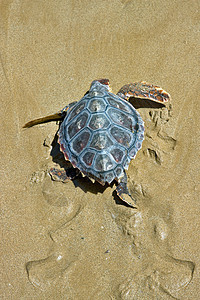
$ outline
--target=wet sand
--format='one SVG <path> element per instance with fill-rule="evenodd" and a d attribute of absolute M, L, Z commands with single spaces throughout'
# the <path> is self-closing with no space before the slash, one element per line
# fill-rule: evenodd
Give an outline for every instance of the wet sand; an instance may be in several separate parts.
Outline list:
<path fill-rule="evenodd" d="M 194 1 L 81 1 L 7 1 L 0 3 L 1 43 L 1 66 L 0 70 L 1 94 L 1 211 L 2 232 L 1 245 L 1 299 L 168 299 L 184 299 L 199 300 L 200 280 L 199 268 L 200 262 L 199 181 L 198 175 L 200 158 L 198 154 L 199 136 L 199 101 L 198 72 L 199 68 L 198 3 Z M 109 78 L 114 94 L 126 83 L 143 80 L 161 86 L 172 95 L 172 105 L 165 109 L 138 108 L 145 123 L 145 141 L 135 160 L 131 162 L 128 172 L 128 187 L 137 200 L 138 209 L 134 210 L 119 203 L 113 196 L 114 185 L 104 188 L 84 178 L 65 183 L 52 181 L 47 173 L 48 168 L 54 165 L 51 154 L 51 144 L 58 128 L 55 122 L 36 126 L 30 129 L 22 129 L 23 125 L 30 120 L 56 112 L 69 103 L 80 99 L 88 89 L 92 80 L 103 77 Z"/>

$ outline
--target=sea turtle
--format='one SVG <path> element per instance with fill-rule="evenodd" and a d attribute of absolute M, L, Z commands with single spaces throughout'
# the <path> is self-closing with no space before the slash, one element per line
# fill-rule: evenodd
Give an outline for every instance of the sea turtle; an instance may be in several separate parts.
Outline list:
<path fill-rule="evenodd" d="M 99 79 L 92 82 L 89 90 L 80 101 L 71 103 L 55 114 L 28 122 L 23 126 L 26 128 L 41 123 L 47 122 L 53 120 L 61 120 L 60 127 L 58 133 L 58 141 L 60 145 L 60 149 L 63 153 L 66 160 L 70 161 L 73 167 L 78 169 L 84 175 L 103 184 L 110 183 L 115 180 L 118 182 L 116 189 L 118 196 L 125 202 L 135 208 L 135 201 L 130 194 L 127 187 L 127 177 L 125 171 L 127 169 L 131 159 L 135 158 L 137 151 L 141 148 L 144 137 L 144 124 L 142 118 L 133 106 L 127 101 L 131 97 L 152 100 L 164 104 L 170 99 L 170 95 L 160 87 L 149 84 L 143 81 L 126 85 L 123 86 L 116 95 L 112 93 L 108 79 Z M 61 178 L 64 180 L 69 177 L 66 172 L 52 168 L 50 174 Z"/>

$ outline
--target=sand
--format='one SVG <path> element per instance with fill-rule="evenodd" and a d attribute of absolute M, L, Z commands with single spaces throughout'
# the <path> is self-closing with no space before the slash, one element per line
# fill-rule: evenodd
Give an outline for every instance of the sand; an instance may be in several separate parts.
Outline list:
<path fill-rule="evenodd" d="M 200 263 L 199 180 L 199 157 L 198 153 L 199 137 L 199 89 L 198 85 L 199 55 L 199 28 L 198 1 L 116 1 L 65 1 L 47 1 L 1 0 L 0 5 L 0 18 L 1 30 L 0 39 L 1 63 L 0 72 L 1 94 L 1 231 L 1 299 L 185 299 L 198 300 L 200 293 L 200 280 L 199 267 Z M 172 106 L 165 109 L 140 108 L 139 111 L 145 122 L 145 141 L 135 160 L 131 162 L 128 172 L 128 186 L 138 205 L 137 210 L 125 206 L 113 197 L 114 185 L 104 188 L 84 178 L 66 183 L 51 181 L 46 170 L 54 164 L 50 154 L 52 141 L 59 126 L 55 122 L 36 126 L 30 129 L 22 129 L 23 125 L 30 120 L 56 112 L 72 101 L 79 100 L 88 89 L 92 80 L 102 77 L 109 78 L 115 94 L 125 83 L 143 80 L 160 85 L 172 95 Z"/>

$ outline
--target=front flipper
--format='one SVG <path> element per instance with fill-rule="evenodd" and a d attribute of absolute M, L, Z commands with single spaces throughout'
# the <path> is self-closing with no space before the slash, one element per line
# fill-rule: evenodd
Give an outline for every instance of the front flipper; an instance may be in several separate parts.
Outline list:
<path fill-rule="evenodd" d="M 55 121 L 63 119 L 65 117 L 68 110 L 70 108 L 76 103 L 78 102 L 75 102 L 77 101 L 73 102 L 66 106 L 60 111 L 54 114 L 47 116 L 36 119 L 29 122 L 24 125 L 23 128 L 29 128 L 36 125 L 52 121 Z"/>
<path fill-rule="evenodd" d="M 130 97 L 134 97 L 136 98 L 152 100 L 153 101 L 164 104 L 169 101 L 171 100 L 170 94 L 165 91 L 161 87 L 150 84 L 144 81 L 140 81 L 142 82 L 138 82 L 125 85 L 121 88 L 117 94 L 117 95 L 126 100 L 129 100 Z"/>
<path fill-rule="evenodd" d="M 52 121 L 61 120 L 63 117 L 62 113 L 59 112 L 48 116 L 39 118 L 31 121 L 27 123 L 22 127 L 24 128 L 29 128 L 36 125 Z"/>
<path fill-rule="evenodd" d="M 137 208 L 136 202 L 134 198 L 131 195 L 128 190 L 127 183 L 127 176 L 124 170 L 124 175 L 118 181 L 118 187 L 117 185 L 116 190 L 117 194 L 121 200 L 125 202 L 130 206 L 133 208 Z"/>

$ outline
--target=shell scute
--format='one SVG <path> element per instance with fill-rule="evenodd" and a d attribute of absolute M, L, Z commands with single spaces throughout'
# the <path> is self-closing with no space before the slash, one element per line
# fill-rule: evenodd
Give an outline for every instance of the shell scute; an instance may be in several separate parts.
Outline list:
<path fill-rule="evenodd" d="M 121 144 L 127 147 L 129 147 L 132 139 L 132 136 L 130 132 L 123 130 L 122 129 L 115 126 L 113 128 L 112 126 L 110 133 L 111 131 L 111 134 L 116 141 Z"/>
<path fill-rule="evenodd" d="M 133 126 L 134 126 L 133 123 L 132 117 L 119 110 L 113 109 L 115 108 L 110 108 L 108 111 L 108 115 L 109 115 L 113 122 L 130 130 L 132 130 Z"/>
<path fill-rule="evenodd" d="M 87 145 L 88 141 L 90 137 L 90 132 L 88 131 L 84 131 L 82 132 L 73 140 L 72 144 L 72 148 L 75 152 L 79 154 L 80 153 L 84 150 Z"/>
<path fill-rule="evenodd" d="M 81 110 L 82 112 L 83 110 L 84 109 L 86 105 L 86 101 L 81 101 L 79 102 L 74 106 L 70 112 L 70 116 L 68 120 L 68 122 L 72 120 L 73 118 L 79 114 L 80 114 Z"/>
<path fill-rule="evenodd" d="M 110 153 L 111 153 L 111 154 L 117 163 L 120 163 L 122 160 L 124 156 L 124 154 L 123 150 L 122 150 L 117 147 L 118 148 L 113 148 Z"/>
<path fill-rule="evenodd" d="M 108 136 L 106 132 L 98 132 L 94 134 L 92 140 L 90 144 L 90 147 L 98 150 L 106 149 L 113 145 L 113 142 L 112 141 Z"/>
<path fill-rule="evenodd" d="M 77 134 L 85 125 L 88 119 L 88 114 L 85 112 L 81 113 L 83 114 L 78 115 L 76 119 L 73 121 L 71 123 L 68 127 L 68 134 L 69 138 L 71 138 Z"/>
<path fill-rule="evenodd" d="M 102 153 L 104 154 L 98 154 L 95 161 L 95 169 L 98 171 L 108 171 L 112 169 L 114 164 L 113 163 L 111 159 L 108 154 Z"/>
<path fill-rule="evenodd" d="M 123 172 L 123 167 L 119 166 L 115 169 L 116 177 L 117 178 L 121 177 L 120 176 Z"/>
<path fill-rule="evenodd" d="M 110 122 L 106 115 L 102 113 L 97 114 L 99 115 L 93 115 L 91 118 L 89 125 L 90 128 L 94 130 L 99 129 L 104 129 L 108 127 L 109 127 L 110 123 Z"/>
<path fill-rule="evenodd" d="M 100 98 L 95 98 L 91 100 L 90 101 L 90 102 L 88 106 L 89 110 L 92 112 L 104 112 L 106 107 L 106 104 L 104 100 Z"/>
<path fill-rule="evenodd" d="M 89 167 L 92 165 L 95 154 L 94 152 L 89 151 L 87 152 L 83 155 L 82 159 L 86 166 Z"/>
<path fill-rule="evenodd" d="M 108 97 L 107 100 L 111 106 L 112 106 L 126 112 L 131 113 L 132 113 L 132 111 L 130 107 L 125 104 L 127 104 L 126 102 L 124 103 L 122 102 L 125 102 L 118 99 L 116 99 L 112 97 Z"/>

